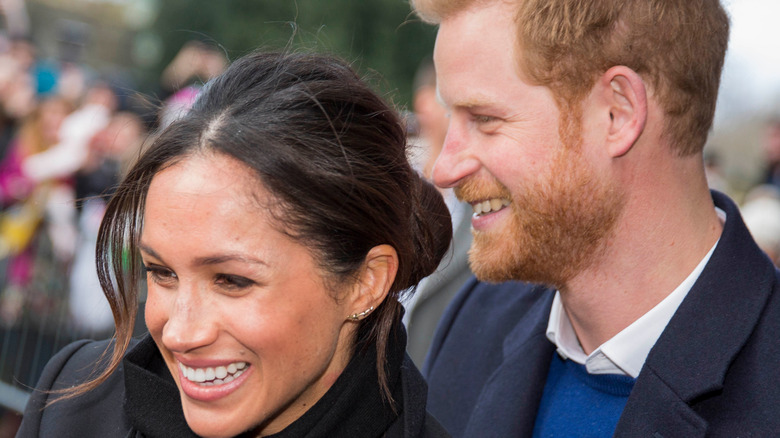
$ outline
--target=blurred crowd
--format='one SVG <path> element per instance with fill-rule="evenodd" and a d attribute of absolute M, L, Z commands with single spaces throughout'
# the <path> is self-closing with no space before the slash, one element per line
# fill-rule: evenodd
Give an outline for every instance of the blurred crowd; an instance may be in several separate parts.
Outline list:
<path fill-rule="evenodd" d="M 88 68 L 66 61 L 57 64 L 37 58 L 35 44 L 26 37 L 12 36 L 0 42 L 0 206 L 0 257 L 5 272 L 0 297 L 0 320 L 5 328 L 17 324 L 27 310 L 37 318 L 50 319 L 67 309 L 73 327 L 86 333 L 110 332 L 111 314 L 101 301 L 70 294 L 71 290 L 80 294 L 96 287 L 94 275 L 94 253 L 91 249 L 106 200 L 128 160 L 137 152 L 147 135 L 147 126 L 142 117 L 128 106 L 126 90 L 118 90 L 108 80 L 94 75 Z"/>
<path fill-rule="evenodd" d="M 109 197 L 125 171 L 160 126 L 172 120 L 191 105 L 201 84 L 223 70 L 227 60 L 221 52 L 198 42 L 186 44 L 164 72 L 154 98 L 143 96 L 122 75 L 101 73 L 83 61 L 85 57 L 72 47 L 63 46 L 54 59 L 42 57 L 26 26 L 22 0 L 0 0 L 0 18 L 7 22 L 0 29 L 0 383 L 25 388 L 33 387 L 42 368 L 53 353 L 75 339 L 87 337 L 97 339 L 111 336 L 114 327 L 112 314 L 99 286 L 95 265 L 95 246 L 99 225 Z M 0 405 L 0 437 L 8 417 Z"/>
<path fill-rule="evenodd" d="M 711 188 L 729 194 L 734 199 L 740 201 L 740 209 L 746 224 L 756 241 L 777 266 L 780 266 L 780 115 L 771 115 L 761 122 L 762 130 L 759 134 L 761 147 L 760 151 L 762 159 L 762 170 L 745 190 L 738 191 L 733 188 L 724 172 L 724 165 L 716 153 L 705 149 L 704 159 L 708 182 Z"/>

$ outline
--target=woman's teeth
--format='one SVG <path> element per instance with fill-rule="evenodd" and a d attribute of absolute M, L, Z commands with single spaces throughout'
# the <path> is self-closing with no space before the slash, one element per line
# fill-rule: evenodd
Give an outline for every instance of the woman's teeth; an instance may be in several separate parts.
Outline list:
<path fill-rule="evenodd" d="M 475 215 L 481 215 L 490 213 L 498 211 L 510 204 L 509 199 L 497 198 L 487 200 L 472 204 L 473 211 Z"/>
<path fill-rule="evenodd" d="M 247 366 L 246 362 L 234 362 L 227 366 L 223 366 L 203 368 L 191 368 L 179 363 L 182 374 L 187 380 L 206 386 L 216 385 L 228 383 L 242 374 L 245 370 Z"/>

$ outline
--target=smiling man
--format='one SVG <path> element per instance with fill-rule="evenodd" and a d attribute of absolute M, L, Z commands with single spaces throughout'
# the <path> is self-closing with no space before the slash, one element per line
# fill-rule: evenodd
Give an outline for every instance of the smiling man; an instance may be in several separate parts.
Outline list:
<path fill-rule="evenodd" d="M 734 203 L 722 194 L 708 191 L 701 155 L 712 121 L 728 37 L 729 20 L 718 0 L 414 0 L 414 6 L 423 18 L 439 25 L 435 54 L 439 95 L 450 112 L 450 127 L 432 175 L 438 186 L 454 188 L 459 198 L 472 204 L 474 241 L 469 259 L 477 278 L 465 286 L 442 319 L 424 370 L 430 385 L 429 409 L 456 436 L 733 436 L 748 433 L 763 437 L 779 431 L 780 377 L 773 370 L 780 359 L 778 272 L 753 242 Z"/>

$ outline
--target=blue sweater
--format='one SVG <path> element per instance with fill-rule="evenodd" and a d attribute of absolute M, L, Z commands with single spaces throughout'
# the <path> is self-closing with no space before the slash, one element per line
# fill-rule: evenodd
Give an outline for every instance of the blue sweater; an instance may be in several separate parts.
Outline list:
<path fill-rule="evenodd" d="M 537 438 L 548 437 L 608 437 L 613 435 L 617 423 L 634 385 L 635 379 L 627 376 L 608 374 L 589 374 L 584 366 L 569 360 L 563 360 L 558 354 L 554 353 L 536 420 L 533 437 Z"/>

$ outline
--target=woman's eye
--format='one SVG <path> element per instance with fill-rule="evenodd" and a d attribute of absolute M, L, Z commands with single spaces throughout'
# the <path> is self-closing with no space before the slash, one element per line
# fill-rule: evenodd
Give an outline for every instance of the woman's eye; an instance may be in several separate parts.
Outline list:
<path fill-rule="evenodd" d="M 224 287 L 234 289 L 241 289 L 249 287 L 255 284 L 254 281 L 241 276 L 226 274 L 218 274 L 215 279 L 215 283 Z"/>
<path fill-rule="evenodd" d="M 158 266 L 150 266 L 144 265 L 144 269 L 147 275 L 147 278 L 152 280 L 154 283 L 159 284 L 163 286 L 170 286 L 178 279 L 175 273 L 169 269 Z"/>

